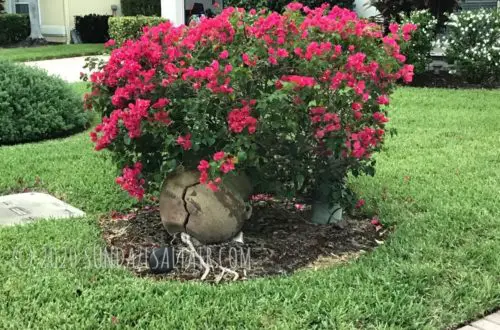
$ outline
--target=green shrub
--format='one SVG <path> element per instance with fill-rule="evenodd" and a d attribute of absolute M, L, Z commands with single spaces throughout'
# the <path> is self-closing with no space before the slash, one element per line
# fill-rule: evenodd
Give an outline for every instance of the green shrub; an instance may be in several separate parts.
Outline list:
<path fill-rule="evenodd" d="M 425 72 L 428 65 L 432 60 L 430 54 L 433 48 L 433 41 L 435 40 L 436 34 L 437 19 L 431 14 L 429 10 L 418 10 L 410 13 L 409 15 L 401 14 L 401 23 L 412 23 L 418 25 L 418 29 L 413 33 L 410 41 L 402 44 L 402 52 L 407 58 L 407 63 L 414 65 L 414 73 L 421 73 Z"/>
<path fill-rule="evenodd" d="M 65 82 L 58 78 L 49 76 L 44 71 L 19 64 L 4 61 L 0 61 L 0 123 L 0 145 L 41 140 L 54 137 L 62 136 L 85 129 L 89 120 L 89 113 L 83 111 L 82 99 Z"/>
<path fill-rule="evenodd" d="M 500 81 L 500 11 L 482 9 L 477 11 L 466 11 L 456 14 L 451 14 L 447 26 L 447 38 L 444 45 L 445 53 L 449 63 L 454 63 L 457 73 L 463 77 L 468 81 L 474 83 L 487 83 Z"/>
<path fill-rule="evenodd" d="M 124 16 L 134 16 L 138 15 L 153 16 L 161 16 L 161 0 L 121 0 L 121 4 L 122 12 Z"/>
<path fill-rule="evenodd" d="M 239 7 L 247 9 L 247 10 L 254 9 L 268 8 L 274 11 L 282 12 L 287 4 L 296 1 L 294 0 L 224 0 L 224 7 Z M 323 3 L 327 3 L 332 6 L 336 5 L 344 8 L 353 9 L 354 5 L 354 0 L 304 0 L 300 1 L 303 5 L 312 8 L 320 7 Z"/>
<path fill-rule="evenodd" d="M 12 44 L 19 42 L 27 38 L 30 34 L 30 23 L 28 15 L 12 14 L 0 14 L 0 46 Z"/>
<path fill-rule="evenodd" d="M 114 40 L 117 45 L 121 45 L 125 40 L 130 39 L 136 39 L 142 35 L 142 31 L 145 26 L 155 26 L 161 23 L 166 21 L 166 19 L 161 17 L 151 16 L 137 16 L 133 17 L 111 17 L 109 20 L 109 32 L 110 38 Z"/>
<path fill-rule="evenodd" d="M 384 38 L 379 25 L 359 19 L 356 13 L 337 7 L 328 11 L 320 9 L 304 12 L 300 3 L 291 3 L 283 15 L 276 13 L 242 13 L 230 7 L 214 18 L 189 26 L 182 33 L 169 22 L 152 28 L 140 39 L 114 50 L 107 65 L 89 76 L 93 88 L 85 103 L 104 117 L 91 134 L 97 150 L 108 149 L 124 172 L 116 181 L 134 197 L 142 198 L 145 192 L 157 192 L 165 177 L 179 169 L 200 171 L 200 182 L 215 190 L 225 175 L 247 173 L 251 179 L 255 193 L 266 193 L 286 197 L 311 197 L 320 202 L 343 203 L 347 208 L 353 199 L 347 184 L 347 173 L 374 175 L 374 153 L 382 149 L 385 134 L 392 131 L 385 126 L 389 96 L 399 78 L 411 83 L 414 67 L 404 64 L 404 56 L 400 54 L 399 41 L 408 39 L 417 26 L 408 23 Z"/>
<path fill-rule="evenodd" d="M 75 28 L 78 32 L 83 43 L 103 43 L 109 40 L 109 30 L 108 21 L 111 16 L 107 15 L 89 14 L 90 15 L 79 16 L 75 16 Z"/>

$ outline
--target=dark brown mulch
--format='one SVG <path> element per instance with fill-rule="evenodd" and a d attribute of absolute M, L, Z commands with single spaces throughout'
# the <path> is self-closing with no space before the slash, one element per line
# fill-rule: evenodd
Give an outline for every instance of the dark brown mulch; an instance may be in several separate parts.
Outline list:
<path fill-rule="evenodd" d="M 324 267 L 354 258 L 382 243 L 387 230 L 372 225 L 368 219 L 359 220 L 351 219 L 345 221 L 342 226 L 334 225 L 316 225 L 305 221 L 310 215 L 310 210 L 298 211 L 291 204 L 287 206 L 282 203 L 266 203 L 254 206 L 253 217 L 244 225 L 244 244 L 233 242 L 223 244 L 197 247 L 199 254 L 226 267 L 237 271 L 241 279 L 249 279 L 273 275 L 290 274 L 298 270 L 309 267 Z M 114 215 L 102 218 L 100 222 L 108 249 L 120 264 L 140 276 L 154 277 L 159 279 L 186 280 L 198 280 L 202 273 L 199 262 L 187 252 L 179 237 L 171 237 L 161 225 L 159 211 L 155 208 L 149 208 L 130 215 Z M 159 275 L 152 274 L 147 263 L 149 257 L 154 248 L 172 246 L 177 256 L 177 262 L 173 271 L 167 274 Z M 221 273 L 219 269 L 214 269 L 206 280 L 214 281 L 217 275 Z M 233 276 L 227 275 L 223 279 L 230 280 Z"/>
<path fill-rule="evenodd" d="M 459 76 L 450 74 L 446 72 L 442 72 L 436 75 L 434 72 L 426 72 L 424 73 L 415 75 L 412 82 L 409 86 L 418 87 L 443 88 L 458 89 L 478 89 L 482 88 L 491 89 L 495 89 L 500 88 L 500 82 L 487 82 L 476 84 L 469 83 Z"/>

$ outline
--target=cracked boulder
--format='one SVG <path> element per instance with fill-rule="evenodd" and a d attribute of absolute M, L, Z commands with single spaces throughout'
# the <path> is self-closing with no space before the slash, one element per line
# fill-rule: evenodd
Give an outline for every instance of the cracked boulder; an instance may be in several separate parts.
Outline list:
<path fill-rule="evenodd" d="M 230 240 L 240 232 L 245 220 L 247 220 L 251 211 L 245 202 L 251 193 L 251 184 L 245 176 L 228 176 L 217 192 L 213 192 L 205 185 L 199 183 L 199 172 L 182 172 L 167 178 L 162 187 L 160 198 L 160 211 L 162 223 L 170 234 L 185 232 L 202 243 L 207 244 L 220 243 Z"/>

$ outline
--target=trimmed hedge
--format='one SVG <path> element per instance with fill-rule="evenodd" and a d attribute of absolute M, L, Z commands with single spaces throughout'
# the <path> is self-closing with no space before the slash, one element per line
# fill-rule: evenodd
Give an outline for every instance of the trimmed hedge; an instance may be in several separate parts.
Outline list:
<path fill-rule="evenodd" d="M 37 141 L 55 137 L 63 136 L 73 133 L 83 131 L 89 123 L 90 113 L 84 111 L 81 97 L 74 92 L 67 83 L 57 77 L 49 76 L 45 71 L 20 64 L 4 61 L 0 61 L 0 123 L 0 145 Z"/>
<path fill-rule="evenodd" d="M 78 32 L 83 43 L 103 43 L 109 40 L 109 28 L 108 21 L 111 16 L 107 15 L 89 14 L 91 15 L 79 16 L 75 16 L 75 28 Z"/>
<path fill-rule="evenodd" d="M 151 16 L 161 16 L 161 0 L 121 0 L 121 4 L 122 12 L 124 16 L 134 16 L 138 15 Z"/>
<path fill-rule="evenodd" d="M 18 14 L 0 14 L 0 46 L 10 45 L 21 41 L 25 39 L 29 36 L 31 31 L 30 26 L 30 21 L 28 15 Z"/>
<path fill-rule="evenodd" d="M 134 17 L 113 17 L 109 18 L 109 32 L 110 38 L 114 40 L 118 46 L 122 44 L 125 40 L 130 39 L 138 39 L 142 34 L 144 26 L 155 26 L 167 21 L 167 19 L 161 17 L 151 16 L 136 16 Z"/>
<path fill-rule="evenodd" d="M 292 2 L 297 0 L 224 0 L 224 7 L 239 7 L 247 9 L 255 9 L 268 8 L 274 11 L 282 12 L 287 5 Z M 328 3 L 332 6 L 338 5 L 337 6 L 350 9 L 354 9 L 354 0 L 302 0 L 301 2 L 302 4 L 311 8 L 315 8 L 320 6 L 324 3 Z"/>

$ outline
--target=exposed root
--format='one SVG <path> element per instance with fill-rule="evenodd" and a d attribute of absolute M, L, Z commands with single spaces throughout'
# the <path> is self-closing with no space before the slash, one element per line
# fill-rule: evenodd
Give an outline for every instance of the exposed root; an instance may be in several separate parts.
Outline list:
<path fill-rule="evenodd" d="M 225 274 L 231 274 L 233 277 L 232 281 L 237 281 L 240 277 L 239 273 L 231 269 L 218 264 L 215 260 L 209 258 L 209 262 L 205 261 L 201 255 L 197 252 L 192 241 L 192 239 L 189 235 L 185 233 L 181 233 L 181 240 L 188 246 L 188 251 L 198 259 L 200 263 L 204 270 L 204 272 L 200 279 L 201 281 L 205 281 L 209 274 L 211 269 L 215 270 L 216 268 L 221 270 L 221 273 L 215 277 L 215 283 L 219 283 L 223 279 Z"/>
<path fill-rule="evenodd" d="M 181 233 L 181 239 L 189 248 L 190 252 L 196 256 L 200 262 L 200 263 L 204 269 L 204 273 L 200 279 L 203 281 L 205 280 L 210 272 L 211 267 L 210 266 L 202 257 L 196 250 L 193 244 L 189 235 L 185 233 Z"/>
<path fill-rule="evenodd" d="M 225 267 L 219 265 L 219 270 L 220 268 L 222 272 L 216 277 L 215 282 L 218 283 L 222 280 L 225 274 L 225 273 L 229 273 L 233 275 L 233 280 L 231 281 L 235 281 L 239 279 L 239 274 L 235 271 Z"/>

